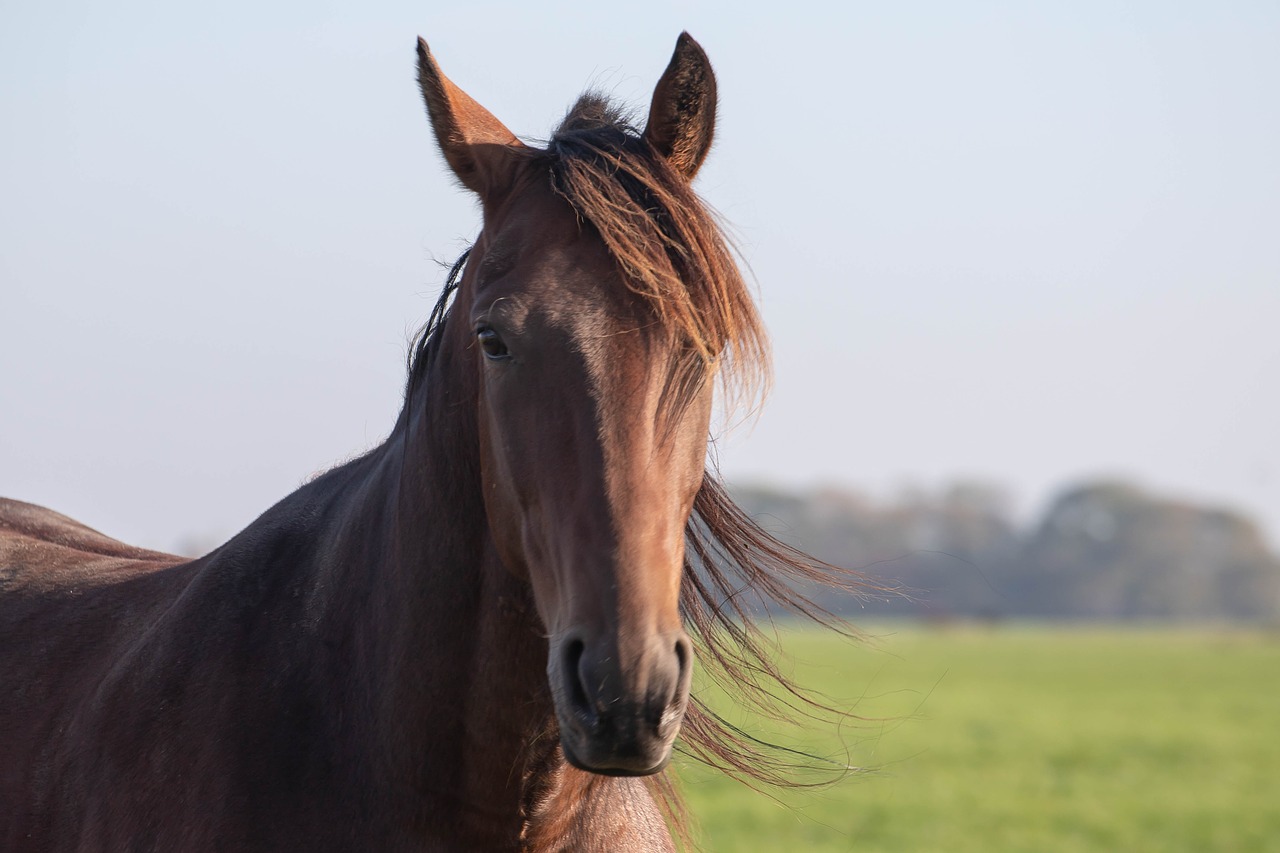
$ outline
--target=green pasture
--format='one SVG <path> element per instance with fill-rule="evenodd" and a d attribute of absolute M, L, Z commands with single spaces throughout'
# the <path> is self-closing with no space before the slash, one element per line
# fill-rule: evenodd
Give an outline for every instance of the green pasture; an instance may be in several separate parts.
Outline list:
<path fill-rule="evenodd" d="M 677 766 L 701 850 L 710 851 L 1140 851 L 1280 851 L 1280 634 L 1259 631 L 1018 627 L 929 629 L 883 626 L 872 628 L 873 642 L 859 645 L 813 629 L 784 632 L 780 638 L 797 678 L 850 712 L 842 721 L 787 730 L 744 716 L 728 696 L 712 695 L 722 713 L 757 733 L 861 769 L 825 788 L 759 792 L 685 761 Z"/>

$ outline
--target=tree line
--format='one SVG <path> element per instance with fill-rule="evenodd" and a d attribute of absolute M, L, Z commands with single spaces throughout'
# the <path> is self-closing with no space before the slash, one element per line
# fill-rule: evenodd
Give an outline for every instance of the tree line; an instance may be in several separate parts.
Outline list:
<path fill-rule="evenodd" d="M 821 490 L 798 493 L 763 487 L 734 488 L 739 504 L 776 537 L 828 563 L 861 571 L 871 582 L 866 595 L 856 598 L 820 589 L 806 591 L 826 608 L 845 615 L 903 615 L 931 617 L 1250 622 L 1280 622 L 1280 558 L 1270 550 L 1258 526 L 1240 513 L 1171 499 L 1123 482 L 1090 482 L 1067 488 L 1030 524 L 1017 524 L 1000 489 L 965 483 L 932 492 L 916 491 L 890 501 L 876 501 L 842 490 Z"/>

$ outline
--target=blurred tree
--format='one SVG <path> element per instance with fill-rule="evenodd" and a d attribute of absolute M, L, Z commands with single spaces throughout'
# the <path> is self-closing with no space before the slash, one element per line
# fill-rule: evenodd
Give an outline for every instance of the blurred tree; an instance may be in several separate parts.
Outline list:
<path fill-rule="evenodd" d="M 959 483 L 938 492 L 912 490 L 889 502 L 877 502 L 850 492 L 827 489 L 798 494 L 767 488 L 744 488 L 734 491 L 741 504 L 778 537 L 828 562 L 862 570 L 882 584 L 901 588 L 906 595 L 859 599 L 833 597 L 822 589 L 809 592 L 837 612 L 891 615 L 1191 620 L 1275 620 L 1280 618 L 1280 561 L 1269 551 L 1257 526 L 1241 515 L 1154 496 L 1128 483 L 1101 482 L 1073 486 L 1060 494 L 1028 532 L 1020 532 L 1011 518 L 1010 502 L 1001 488 L 981 483 Z"/>
<path fill-rule="evenodd" d="M 1088 484 L 1067 490 L 1054 501 L 1023 549 L 1013 583 L 1030 616 L 1081 616 L 1105 619 L 1272 619 L 1280 612 L 1280 564 L 1267 548 L 1256 525 L 1241 516 L 1225 510 L 1207 509 L 1151 495 L 1131 485 L 1113 482 Z"/>

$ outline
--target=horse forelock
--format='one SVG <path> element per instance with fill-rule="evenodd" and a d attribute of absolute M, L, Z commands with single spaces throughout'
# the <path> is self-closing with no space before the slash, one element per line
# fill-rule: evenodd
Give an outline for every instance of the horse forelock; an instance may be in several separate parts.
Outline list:
<path fill-rule="evenodd" d="M 582 221 L 594 229 L 618 264 L 626 287 L 647 301 L 663 330 L 685 347 L 694 350 L 707 370 L 716 370 L 734 402 L 754 399 L 766 389 L 769 372 L 769 348 L 766 334 L 751 295 L 721 226 L 687 181 L 657 153 L 631 123 L 626 113 L 601 95 L 590 93 L 582 95 L 550 138 L 546 151 L 553 190 L 569 203 Z"/>

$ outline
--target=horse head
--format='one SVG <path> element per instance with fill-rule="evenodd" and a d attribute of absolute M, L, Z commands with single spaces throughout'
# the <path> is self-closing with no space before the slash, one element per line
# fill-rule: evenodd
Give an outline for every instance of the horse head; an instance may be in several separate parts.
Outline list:
<path fill-rule="evenodd" d="M 687 525 L 703 479 L 715 376 L 727 351 L 751 335 L 756 315 L 717 230 L 689 186 L 712 144 L 716 85 L 706 54 L 686 33 L 656 88 L 644 131 L 633 131 L 598 98 L 583 96 L 545 149 L 528 146 L 442 74 L 424 41 L 419 43 L 419 78 L 438 143 L 455 177 L 481 201 L 483 222 L 454 300 L 449 342 L 475 377 L 481 479 L 489 528 L 506 569 L 529 582 L 549 642 L 547 672 L 565 757 L 580 769 L 613 776 L 657 773 L 667 763 L 688 703 L 693 653 L 679 612 Z"/>

